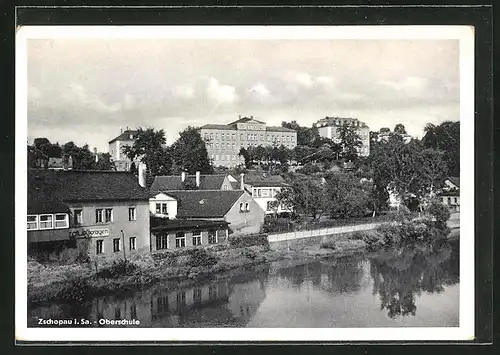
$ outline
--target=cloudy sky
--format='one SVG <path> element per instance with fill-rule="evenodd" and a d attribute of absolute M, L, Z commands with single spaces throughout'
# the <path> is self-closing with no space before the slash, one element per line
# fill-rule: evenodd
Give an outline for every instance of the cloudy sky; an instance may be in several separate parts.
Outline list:
<path fill-rule="evenodd" d="M 46 137 L 53 142 L 64 143 L 71 140 L 80 145 L 87 143 L 101 151 L 108 151 L 107 142 L 119 134 L 120 128 L 151 127 L 166 130 L 168 145 L 175 140 L 180 130 L 190 125 L 202 125 L 208 123 L 228 123 L 243 115 L 252 116 L 271 125 L 280 125 L 281 121 L 297 120 L 299 124 L 308 126 L 326 116 L 356 117 L 368 124 L 372 130 L 403 123 L 411 135 L 420 136 L 426 122 L 440 123 L 444 120 L 459 120 L 459 41 L 455 40 L 220 40 L 165 39 L 145 40 L 98 39 L 29 39 L 28 45 L 28 139 L 30 143 L 35 137 Z"/>

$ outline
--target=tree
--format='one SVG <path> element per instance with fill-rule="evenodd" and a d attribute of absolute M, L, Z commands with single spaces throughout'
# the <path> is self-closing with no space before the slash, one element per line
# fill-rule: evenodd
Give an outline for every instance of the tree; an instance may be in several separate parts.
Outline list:
<path fill-rule="evenodd" d="M 238 155 L 243 157 L 244 158 L 245 166 L 248 169 L 252 167 L 252 163 L 250 159 L 250 156 L 247 150 L 248 149 L 246 149 L 242 147 L 239 152 Z"/>
<path fill-rule="evenodd" d="M 328 199 L 330 201 L 329 208 L 330 215 L 334 218 L 359 218 L 365 216 L 368 211 L 372 208 L 373 204 L 371 200 L 371 192 L 372 190 L 371 183 L 367 182 L 362 182 L 354 174 L 348 173 L 337 173 L 333 174 L 328 174 L 325 178 L 327 182 L 326 189 L 327 189 Z"/>
<path fill-rule="evenodd" d="M 115 167 L 111 160 L 111 157 L 109 153 L 102 153 L 98 155 L 98 160 L 94 167 L 92 168 L 95 170 L 108 171 L 115 170 Z"/>
<path fill-rule="evenodd" d="M 297 145 L 310 146 L 315 139 L 319 137 L 319 132 L 317 127 L 307 127 L 301 126 L 295 121 L 287 122 L 283 121 L 281 125 L 282 127 L 295 130 L 297 133 Z"/>
<path fill-rule="evenodd" d="M 435 191 L 439 189 L 444 185 L 444 181 L 446 178 L 447 169 L 445 161 L 445 152 L 431 148 L 428 148 L 421 151 L 420 155 L 421 163 L 421 167 L 420 171 L 422 179 L 422 186 L 423 188 L 421 194 L 428 197 L 433 198 Z"/>
<path fill-rule="evenodd" d="M 424 130 L 425 132 L 422 142 L 425 148 L 431 148 L 438 149 L 446 153 L 444 158 L 447 168 L 447 176 L 460 176 L 460 123 L 458 122 L 445 121 L 439 125 L 427 124 Z"/>
<path fill-rule="evenodd" d="M 289 183 L 290 186 L 281 190 L 277 195 L 277 203 L 293 211 L 295 217 L 299 217 L 302 215 L 310 216 L 314 221 L 320 218 L 323 214 L 327 212 L 330 204 L 324 185 L 315 181 L 309 176 L 299 174 L 295 174 L 291 176 Z"/>
<path fill-rule="evenodd" d="M 396 134 L 402 135 L 406 135 L 407 133 L 404 125 L 400 123 L 399 123 L 395 125 L 394 132 Z"/>
<path fill-rule="evenodd" d="M 172 157 L 170 151 L 163 146 L 166 142 L 164 130 L 162 129 L 156 131 L 152 128 L 142 129 L 144 128 L 139 128 L 134 142 L 131 146 L 124 146 L 122 150 L 132 162 L 137 159 L 145 163 L 150 174 L 155 175 L 165 174 L 170 172 L 172 165 Z"/>
<path fill-rule="evenodd" d="M 356 128 L 353 124 L 344 124 L 337 128 L 337 134 L 340 142 L 341 152 L 342 159 L 349 161 L 355 161 L 358 156 L 358 150 L 363 144 L 361 139 Z"/>
<path fill-rule="evenodd" d="M 207 150 L 198 128 L 189 126 L 189 127 L 179 133 L 179 137 L 176 142 L 172 145 L 172 149 L 173 161 L 185 171 L 192 174 L 199 171 L 203 174 L 212 174 L 213 169 L 209 159 Z"/>

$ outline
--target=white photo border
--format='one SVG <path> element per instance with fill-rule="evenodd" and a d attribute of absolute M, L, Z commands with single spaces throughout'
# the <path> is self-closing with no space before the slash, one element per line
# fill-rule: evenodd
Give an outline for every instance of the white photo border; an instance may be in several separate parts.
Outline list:
<path fill-rule="evenodd" d="M 36 342 L 58 341 L 65 342 L 89 341 L 93 342 L 110 341 L 181 341 L 190 342 L 207 341 L 214 342 L 265 341 L 323 342 L 336 341 L 462 341 L 474 339 L 474 148 L 474 114 L 474 28 L 470 26 L 20 26 L 16 34 L 16 90 L 15 197 L 16 201 L 27 201 L 27 78 L 27 40 L 32 39 L 64 38 L 69 39 L 97 38 L 136 39 L 341 39 L 423 39 L 434 40 L 457 39 L 460 44 L 460 168 L 461 187 L 460 252 L 460 291 L 459 326 L 446 328 L 429 327 L 409 328 L 226 328 L 203 328 L 203 332 L 196 328 L 64 328 L 28 328 L 27 323 L 27 235 L 25 219 L 27 208 L 26 203 L 16 203 L 15 236 L 15 335 L 17 341 Z"/>

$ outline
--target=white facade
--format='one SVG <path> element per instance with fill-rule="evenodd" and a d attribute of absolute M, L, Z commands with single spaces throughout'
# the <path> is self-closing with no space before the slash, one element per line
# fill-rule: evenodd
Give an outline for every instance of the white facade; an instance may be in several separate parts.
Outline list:
<path fill-rule="evenodd" d="M 171 219 L 175 219 L 177 215 L 177 200 L 174 198 L 167 195 L 163 193 L 160 193 L 153 197 L 149 201 L 151 215 L 152 214 L 156 216 Z"/>
<path fill-rule="evenodd" d="M 272 202 L 277 201 L 276 196 L 282 189 L 279 187 L 270 187 L 272 186 L 264 187 L 253 187 L 249 185 L 246 185 L 247 189 L 252 192 L 252 197 L 259 206 L 268 214 L 276 213 L 291 212 L 291 210 L 285 208 L 281 205 L 278 206 L 277 210 L 272 209 L 270 205 Z"/>
<path fill-rule="evenodd" d="M 326 118 L 319 120 L 316 124 L 320 136 L 326 138 L 330 139 L 336 143 L 340 143 L 340 140 L 338 136 L 338 130 L 341 126 L 349 124 L 354 126 L 357 130 L 357 132 L 361 140 L 362 144 L 358 149 L 359 156 L 368 156 L 370 151 L 370 142 L 369 127 L 365 123 L 353 118 L 327 117 Z"/>

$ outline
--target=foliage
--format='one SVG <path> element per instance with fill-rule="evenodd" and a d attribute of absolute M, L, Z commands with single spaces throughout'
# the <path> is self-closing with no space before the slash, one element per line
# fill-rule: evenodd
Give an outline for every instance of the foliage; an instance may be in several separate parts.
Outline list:
<path fill-rule="evenodd" d="M 193 267 L 210 267 L 218 263 L 218 258 L 214 255 L 209 252 L 205 249 L 201 248 L 196 248 L 188 250 L 189 259 L 187 265 Z"/>
<path fill-rule="evenodd" d="M 326 187 L 318 181 L 316 181 L 309 176 L 301 174 L 295 174 L 291 176 L 289 183 L 290 187 L 282 189 L 276 196 L 278 202 L 286 208 L 292 210 L 297 215 L 307 215 L 311 217 L 315 220 L 319 218 L 325 213 L 327 212 L 330 204 L 327 193 Z"/>
<path fill-rule="evenodd" d="M 98 271 L 97 276 L 105 278 L 111 278 L 115 279 L 125 275 L 130 275 L 138 270 L 138 266 L 130 261 L 128 260 L 121 259 L 119 260 L 115 260 L 111 266 L 102 269 Z"/>
<path fill-rule="evenodd" d="M 267 234 L 255 234 L 253 235 L 230 236 L 228 240 L 231 248 L 244 248 L 254 246 L 263 246 L 268 247 L 269 243 L 267 238 Z"/>
<path fill-rule="evenodd" d="M 312 163 L 306 163 L 302 168 L 298 169 L 297 168 L 297 173 L 303 174 L 310 175 L 321 172 L 322 170 L 318 164 Z"/>
<path fill-rule="evenodd" d="M 297 145 L 306 146 L 310 146 L 315 139 L 319 137 L 319 133 L 317 127 L 307 127 L 301 126 L 295 121 L 287 122 L 283 121 L 281 125 L 282 127 L 295 130 L 297 133 Z"/>
<path fill-rule="evenodd" d="M 426 208 L 426 212 L 435 219 L 436 228 L 441 229 L 445 229 L 447 225 L 447 222 L 450 218 L 451 214 L 448 208 L 442 204 L 437 200 L 433 199 L 430 203 Z"/>
<path fill-rule="evenodd" d="M 444 157 L 446 168 L 446 174 L 449 176 L 460 176 L 460 122 L 445 121 L 438 125 L 431 124 L 427 124 L 424 130 L 425 134 L 422 140 L 423 146 L 426 148 L 431 148 L 445 152 Z"/>
<path fill-rule="evenodd" d="M 358 149 L 362 146 L 362 142 L 357 130 L 354 124 L 344 124 L 337 128 L 337 134 L 340 142 L 341 152 L 341 158 L 347 161 L 355 161 L 358 157 Z"/>
<path fill-rule="evenodd" d="M 63 283 L 63 287 L 59 289 L 55 298 L 60 300 L 79 303 L 83 301 L 87 298 L 91 291 L 91 287 L 88 282 L 88 279 L 84 277 L 78 277 L 74 278 L 71 278 L 64 282 Z"/>
<path fill-rule="evenodd" d="M 329 205 L 329 213 L 334 218 L 359 218 L 365 216 L 372 206 L 371 195 L 372 188 L 370 183 L 361 183 L 359 178 L 352 174 L 348 173 L 336 173 L 332 174 L 328 174 L 325 178 L 327 182 L 326 195 Z"/>
<path fill-rule="evenodd" d="M 400 123 L 399 123 L 395 125 L 394 132 L 396 134 L 404 135 L 407 134 L 406 130 L 404 125 Z"/>
<path fill-rule="evenodd" d="M 100 153 L 98 156 L 98 160 L 95 164 L 94 168 L 95 170 L 108 171 L 114 170 L 114 165 L 112 161 L 111 160 L 111 155 L 108 153 Z"/>
<path fill-rule="evenodd" d="M 199 132 L 198 128 L 189 126 L 189 127 L 179 133 L 179 138 L 174 143 L 171 148 L 172 155 L 174 163 L 183 171 L 187 171 L 188 173 L 193 174 L 197 171 L 199 171 L 203 174 L 210 174 L 214 172 L 210 162 L 205 144 Z"/>

